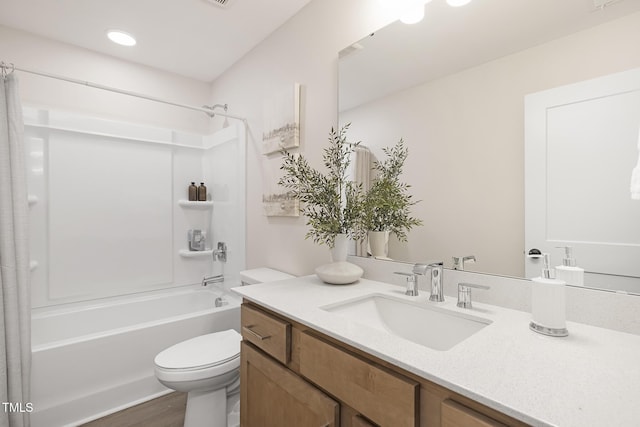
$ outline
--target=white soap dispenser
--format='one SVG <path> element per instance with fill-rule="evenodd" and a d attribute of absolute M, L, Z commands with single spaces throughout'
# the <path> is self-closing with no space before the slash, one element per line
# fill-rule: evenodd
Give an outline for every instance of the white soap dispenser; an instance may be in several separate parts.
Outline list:
<path fill-rule="evenodd" d="M 565 256 L 562 265 L 556 267 L 556 279 L 566 282 L 567 285 L 584 286 L 584 269 L 576 266 L 576 261 L 573 255 L 573 247 L 568 246 L 557 247 L 565 250 Z"/>
<path fill-rule="evenodd" d="M 565 293 L 566 287 L 564 282 L 553 278 L 549 266 L 549 254 L 543 254 L 544 264 L 541 277 L 532 278 L 532 319 L 529 326 L 533 331 L 546 335 L 556 337 L 563 337 L 568 335 L 568 331 L 566 327 L 566 300 Z"/>

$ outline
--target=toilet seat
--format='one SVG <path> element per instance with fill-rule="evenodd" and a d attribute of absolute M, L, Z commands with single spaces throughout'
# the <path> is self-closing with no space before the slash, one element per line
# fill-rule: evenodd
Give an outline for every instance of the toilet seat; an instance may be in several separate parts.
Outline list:
<path fill-rule="evenodd" d="M 240 349 L 241 335 L 234 330 L 227 330 L 196 337 L 174 345 L 164 350 L 157 355 L 154 360 L 156 374 L 159 380 L 170 381 L 190 381 L 220 376 L 238 369 L 240 365 Z"/>

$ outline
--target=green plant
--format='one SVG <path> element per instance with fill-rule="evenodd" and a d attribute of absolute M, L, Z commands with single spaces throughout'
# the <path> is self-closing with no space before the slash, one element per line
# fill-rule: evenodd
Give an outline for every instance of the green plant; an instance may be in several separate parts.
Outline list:
<path fill-rule="evenodd" d="M 332 128 L 329 137 L 329 147 L 324 150 L 323 163 L 328 171 L 326 175 L 310 166 L 308 162 L 302 155 L 289 153 L 283 150 L 283 163 L 280 168 L 285 173 L 278 183 L 287 189 L 302 202 L 301 211 L 307 218 L 308 231 L 305 238 L 312 238 L 315 243 L 326 244 L 333 247 L 336 234 L 345 233 L 350 238 L 359 240 L 363 238 L 364 232 L 360 227 L 362 207 L 364 196 L 361 186 L 347 179 L 347 169 L 350 163 L 351 154 L 359 143 L 351 144 L 346 139 L 348 124 L 338 131 Z"/>
<path fill-rule="evenodd" d="M 412 227 L 422 225 L 422 220 L 410 216 L 410 208 L 420 201 L 412 201 L 412 197 L 408 191 L 411 186 L 400 181 L 403 166 L 408 154 L 408 149 L 404 146 L 404 141 L 401 139 L 393 148 L 383 148 L 386 158 L 383 162 L 375 161 L 373 167 L 377 173 L 377 177 L 365 196 L 362 219 L 362 228 L 369 231 L 389 231 L 394 233 L 400 241 L 407 241 L 407 233 Z"/>

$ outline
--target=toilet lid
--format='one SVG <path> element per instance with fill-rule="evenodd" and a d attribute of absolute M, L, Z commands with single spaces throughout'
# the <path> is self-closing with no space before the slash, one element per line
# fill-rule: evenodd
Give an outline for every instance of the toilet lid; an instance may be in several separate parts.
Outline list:
<path fill-rule="evenodd" d="M 241 335 L 234 330 L 225 330 L 225 331 L 208 334 L 196 337 L 176 344 L 164 350 L 157 355 L 154 361 L 158 367 L 166 369 L 179 369 L 183 370 L 192 369 L 199 369 L 219 365 L 239 357 L 240 349 Z"/>

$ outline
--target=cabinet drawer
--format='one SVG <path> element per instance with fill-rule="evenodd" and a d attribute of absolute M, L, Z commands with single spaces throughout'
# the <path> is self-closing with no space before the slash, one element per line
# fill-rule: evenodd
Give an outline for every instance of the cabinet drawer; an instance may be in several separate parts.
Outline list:
<path fill-rule="evenodd" d="M 506 427 L 505 425 L 489 417 L 450 399 L 446 399 L 441 404 L 441 427 Z"/>
<path fill-rule="evenodd" d="M 380 426 L 405 427 L 415 427 L 418 422 L 418 410 L 419 384 L 340 349 L 307 333 L 302 333 L 300 339 L 300 372 L 303 376 Z"/>
<path fill-rule="evenodd" d="M 241 331 L 243 339 L 253 344 L 282 363 L 287 364 L 290 358 L 291 336 L 291 325 L 287 322 L 273 316 L 243 303 L 241 310 Z"/>

